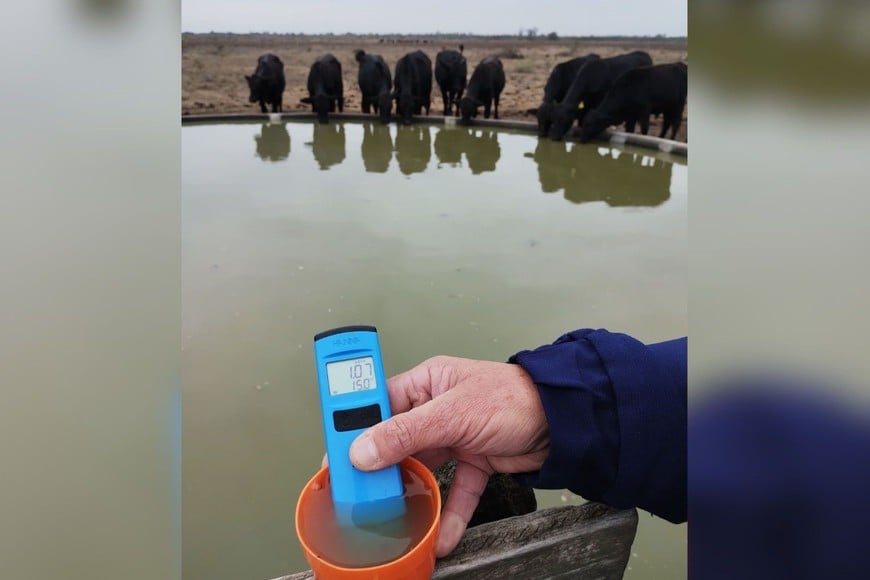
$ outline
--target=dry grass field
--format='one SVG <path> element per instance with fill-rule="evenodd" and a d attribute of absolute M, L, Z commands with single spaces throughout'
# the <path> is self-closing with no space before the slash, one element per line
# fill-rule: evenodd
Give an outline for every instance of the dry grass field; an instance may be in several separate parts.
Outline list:
<path fill-rule="evenodd" d="M 687 59 L 688 53 L 687 42 L 666 39 L 561 40 L 506 38 L 465 37 L 382 38 L 371 36 L 316 36 L 261 34 L 201 34 L 183 33 L 182 38 L 182 115 L 242 112 L 259 113 L 259 105 L 247 103 L 248 89 L 243 75 L 252 73 L 261 54 L 271 51 L 284 61 L 286 83 L 283 111 L 307 111 L 311 108 L 299 101 L 307 95 L 306 80 L 310 64 L 320 54 L 331 52 L 342 62 L 346 112 L 360 112 L 360 96 L 356 79 L 358 67 L 352 52 L 358 48 L 381 55 L 392 69 L 399 58 L 407 52 L 420 49 L 427 53 L 434 62 L 436 53 L 443 48 L 456 48 L 460 42 L 464 44 L 470 72 L 484 56 L 498 54 L 504 63 L 507 81 L 500 103 L 500 117 L 534 122 L 535 117 L 525 112 L 539 104 L 547 78 L 553 66 L 559 62 L 593 52 L 605 57 L 633 50 L 646 50 L 656 64 Z M 433 96 L 431 114 L 442 114 L 443 108 L 440 93 L 433 79 Z M 686 142 L 687 131 L 686 111 L 678 139 Z M 659 135 L 660 121 L 653 120 L 649 134 Z"/>

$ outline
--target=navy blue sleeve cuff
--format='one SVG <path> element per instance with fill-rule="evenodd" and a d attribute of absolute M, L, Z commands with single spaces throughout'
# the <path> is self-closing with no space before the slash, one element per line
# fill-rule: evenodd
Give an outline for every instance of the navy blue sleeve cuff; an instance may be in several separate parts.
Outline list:
<path fill-rule="evenodd" d="M 525 369 L 537 386 L 548 421 L 550 436 L 550 452 L 539 472 L 517 475 L 517 479 L 524 485 L 547 489 L 567 489 L 589 499 L 600 499 L 616 478 L 618 463 L 619 431 L 614 394 L 605 368 L 589 337 L 595 330 L 583 329 L 562 336 L 553 344 L 518 353 L 509 359 Z"/>
<path fill-rule="evenodd" d="M 515 354 L 510 361 L 523 367 L 537 385 L 547 418 L 550 434 L 550 452 L 540 471 L 515 476 L 520 483 L 532 487 L 556 489 L 566 488 L 588 499 L 619 507 L 640 507 L 674 522 L 686 521 L 686 338 L 647 346 L 627 335 L 600 330 L 582 329 L 563 335 L 554 344 Z"/>

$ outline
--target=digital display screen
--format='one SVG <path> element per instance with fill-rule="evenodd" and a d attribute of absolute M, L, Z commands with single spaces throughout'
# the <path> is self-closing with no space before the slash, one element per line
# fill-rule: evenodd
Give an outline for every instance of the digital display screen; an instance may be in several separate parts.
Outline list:
<path fill-rule="evenodd" d="M 367 390 L 371 390 L 377 387 L 374 371 L 374 362 L 371 356 L 329 363 L 326 365 L 329 387 L 331 395 L 338 395 Z"/>

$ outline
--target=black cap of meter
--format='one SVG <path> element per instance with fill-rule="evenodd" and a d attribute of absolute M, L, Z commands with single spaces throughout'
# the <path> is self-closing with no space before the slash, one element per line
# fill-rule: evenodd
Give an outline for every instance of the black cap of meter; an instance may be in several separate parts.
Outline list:
<path fill-rule="evenodd" d="M 343 333 L 360 331 L 371 332 L 377 332 L 376 327 L 367 325 L 353 325 L 351 326 L 347 326 L 335 328 L 317 333 L 314 337 L 314 341 L 317 341 L 323 338 L 334 335 Z"/>

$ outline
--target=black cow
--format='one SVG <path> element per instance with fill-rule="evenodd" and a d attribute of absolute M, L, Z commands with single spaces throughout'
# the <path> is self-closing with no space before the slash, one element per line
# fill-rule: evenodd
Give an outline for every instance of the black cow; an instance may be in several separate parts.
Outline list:
<path fill-rule="evenodd" d="M 580 138 L 582 143 L 588 142 L 610 125 L 625 123 L 626 131 L 630 133 L 634 131 L 635 124 L 639 122 L 643 135 L 648 133 L 650 115 L 663 114 L 663 122 L 660 137 L 664 137 L 670 127 L 672 139 L 676 136 L 682 122 L 682 116 L 687 96 L 687 64 L 679 62 L 635 69 L 627 72 L 617 79 L 609 93 L 599 107 L 590 114 L 581 131 Z"/>
<path fill-rule="evenodd" d="M 652 65 L 652 60 L 646 52 L 636 51 L 629 53 L 607 58 L 589 60 L 579 69 L 564 98 L 554 109 L 552 124 L 548 134 L 551 139 L 560 141 L 571 128 L 575 120 L 582 124 L 585 114 L 599 105 L 617 78 L 626 71 L 639 67 Z"/>
<path fill-rule="evenodd" d="M 272 112 L 282 112 L 282 95 L 285 88 L 284 66 L 280 58 L 270 53 L 259 56 L 257 66 L 252 76 L 244 75 L 250 90 L 249 103 L 259 102 L 262 114 L 267 112 L 266 104 L 271 104 Z"/>
<path fill-rule="evenodd" d="M 392 80 L 390 70 L 380 55 L 366 53 L 362 50 L 355 50 L 355 58 L 359 64 L 358 81 L 362 97 L 361 111 L 367 115 L 372 110 L 380 116 L 380 120 L 384 123 L 389 123 L 392 106 Z"/>
<path fill-rule="evenodd" d="M 487 56 L 475 68 L 468 84 L 465 97 L 460 100 L 460 111 L 463 124 L 469 124 L 471 118 L 477 116 L 477 107 L 484 106 L 484 118 L 489 118 L 491 107 L 494 101 L 494 118 L 498 119 L 498 108 L 499 98 L 506 81 L 503 66 L 499 58 L 495 56 Z"/>
<path fill-rule="evenodd" d="M 464 47 L 461 43 L 458 51 L 445 49 L 436 54 L 435 77 L 441 92 L 444 105 L 444 116 L 454 114 L 454 105 L 457 116 L 459 112 L 459 103 L 466 86 L 467 68 L 466 58 L 462 55 Z"/>
<path fill-rule="evenodd" d="M 591 53 L 585 56 L 575 58 L 555 65 L 549 76 L 544 89 L 544 95 L 541 103 L 538 108 L 528 110 L 528 112 L 537 116 L 538 137 L 546 137 L 552 123 L 552 116 L 556 104 L 563 100 L 579 69 L 589 60 L 595 58 L 600 58 L 597 54 Z"/>
<path fill-rule="evenodd" d="M 337 104 L 338 112 L 343 112 L 344 101 L 343 92 L 342 70 L 340 62 L 331 54 L 326 54 L 317 58 L 311 66 L 307 81 L 308 97 L 301 99 L 302 103 L 311 104 L 313 110 L 317 115 L 319 122 L 324 124 L 328 122 L 328 112 L 334 112 Z"/>
<path fill-rule="evenodd" d="M 431 105 L 432 75 L 432 66 L 431 61 L 427 55 L 418 49 L 400 58 L 396 64 L 394 77 L 396 108 L 397 113 L 404 124 L 409 124 L 413 115 L 419 115 L 424 107 L 428 116 Z"/>

